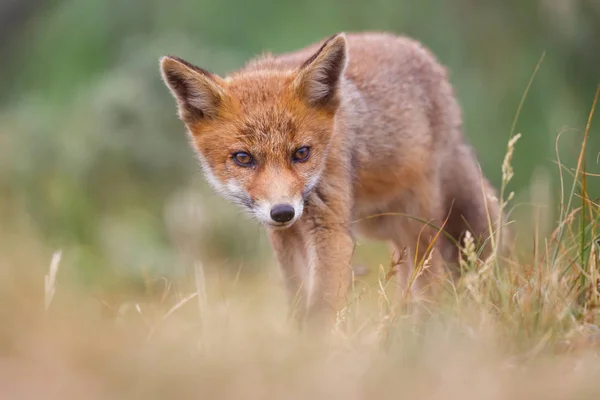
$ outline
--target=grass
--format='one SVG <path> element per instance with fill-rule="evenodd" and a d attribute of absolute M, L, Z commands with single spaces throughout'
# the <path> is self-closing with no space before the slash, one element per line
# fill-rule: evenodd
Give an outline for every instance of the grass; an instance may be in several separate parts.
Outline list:
<path fill-rule="evenodd" d="M 0 289 L 2 296 L 0 335 L 0 384 L 4 398 L 91 399 L 235 398 L 248 399 L 303 399 L 308 398 L 385 399 L 389 398 L 446 399 L 596 399 L 600 393 L 600 330 L 598 317 L 600 246 L 597 229 L 600 218 L 598 202 L 588 198 L 585 157 L 587 140 L 599 92 L 598 88 L 574 172 L 559 163 L 559 173 L 572 172 L 574 182 L 567 193 L 561 185 L 560 218 L 554 229 L 544 233 L 536 222 L 532 238 L 515 235 L 517 243 L 534 242 L 532 253 L 522 253 L 517 246 L 510 258 L 501 258 L 499 233 L 492 237 L 493 255 L 485 261 L 478 258 L 472 238 L 467 237 L 462 247 L 461 280 L 442 282 L 443 292 L 423 304 L 424 313 L 407 312 L 411 297 L 395 298 L 391 276 L 399 265 L 380 266 L 372 276 L 355 280 L 353 293 L 330 335 L 317 336 L 297 331 L 289 316 L 278 276 L 227 279 L 207 272 L 197 263 L 191 281 L 174 283 L 163 279 L 148 280 L 149 297 L 137 300 L 122 292 L 118 304 L 99 301 L 60 278 L 61 251 L 54 254 L 46 278 L 34 271 L 20 272 L 42 282 L 25 291 Z M 501 202 L 511 216 L 510 195 L 503 196 L 513 174 L 510 159 L 520 136 L 511 134 L 503 169 Z M 426 259 L 418 264 L 426 269 Z"/>

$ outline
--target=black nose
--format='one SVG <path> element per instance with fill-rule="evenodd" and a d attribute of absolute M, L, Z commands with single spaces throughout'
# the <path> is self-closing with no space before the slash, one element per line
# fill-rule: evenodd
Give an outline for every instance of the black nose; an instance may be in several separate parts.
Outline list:
<path fill-rule="evenodd" d="M 294 209 L 291 205 L 287 204 L 278 204 L 273 206 L 270 212 L 270 215 L 273 220 L 277 222 L 282 223 L 288 222 L 294 218 L 295 213 Z"/>

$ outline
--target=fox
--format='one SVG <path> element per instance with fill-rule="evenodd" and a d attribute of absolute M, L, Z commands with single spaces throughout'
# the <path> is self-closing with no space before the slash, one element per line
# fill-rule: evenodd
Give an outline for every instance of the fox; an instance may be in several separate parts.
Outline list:
<path fill-rule="evenodd" d="M 474 150 L 464 137 L 461 111 L 446 68 L 439 63 L 431 51 L 415 39 L 386 32 L 340 32 L 297 51 L 275 55 L 264 53 L 249 61 L 240 69 L 222 77 L 175 56 L 166 56 L 160 59 L 161 76 L 176 101 L 179 115 L 207 180 L 216 192 L 250 212 L 265 227 L 290 298 L 303 322 L 320 326 L 331 324 L 346 304 L 353 277 L 351 261 L 358 236 L 389 242 L 394 254 L 404 254 L 406 259 L 398 273 L 400 285 L 413 285 L 407 290 L 429 292 L 448 265 L 456 265 L 460 256 L 459 245 L 467 232 L 485 244 L 489 241 L 491 225 L 500 219 L 500 207 L 493 187 L 481 171 Z M 428 264 L 416 275 L 415 270 L 424 259 Z"/>

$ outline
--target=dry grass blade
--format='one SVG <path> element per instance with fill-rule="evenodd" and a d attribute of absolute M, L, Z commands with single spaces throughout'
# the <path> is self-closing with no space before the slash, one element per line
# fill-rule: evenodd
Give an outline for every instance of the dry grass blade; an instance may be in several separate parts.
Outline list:
<path fill-rule="evenodd" d="M 45 310 L 48 310 L 53 299 L 56 289 L 56 278 L 62 256 L 62 250 L 58 250 L 53 254 L 49 268 L 49 272 L 45 277 L 44 283 L 45 295 Z"/>
<path fill-rule="evenodd" d="M 577 179 L 582 173 L 585 159 L 586 149 L 587 143 L 592 122 L 600 93 L 600 85 L 598 85 L 594 98 L 592 106 L 588 116 L 583 140 L 581 146 L 574 178 L 566 208 L 561 210 L 561 217 L 570 212 L 573 197 L 576 189 L 579 183 Z M 559 243 L 562 239 L 564 225 L 559 228 L 557 236 L 557 240 Z M 553 254 L 552 261 L 553 265 L 555 263 L 559 247 L 557 246 Z"/>
<path fill-rule="evenodd" d="M 184 305 L 198 296 L 200 294 L 197 292 L 193 292 L 195 293 L 190 294 L 182 299 L 178 302 L 166 312 L 162 318 L 153 326 L 147 336 L 147 340 L 150 340 L 158 327 L 167 320 L 170 316 Z"/>

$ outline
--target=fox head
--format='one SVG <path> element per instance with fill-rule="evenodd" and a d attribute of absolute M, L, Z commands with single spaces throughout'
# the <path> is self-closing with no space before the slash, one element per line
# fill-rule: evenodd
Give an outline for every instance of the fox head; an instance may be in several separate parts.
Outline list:
<path fill-rule="evenodd" d="M 318 183 L 324 167 L 334 129 L 334 118 L 340 102 L 340 85 L 347 61 L 346 39 L 342 33 L 331 37 L 310 57 L 297 67 L 289 68 L 272 59 L 266 59 L 224 79 L 176 57 L 161 58 L 161 71 L 164 80 L 177 101 L 180 119 L 184 122 L 207 179 L 217 192 L 246 208 L 262 223 L 275 227 L 289 227 L 301 217 L 307 196 Z"/>

